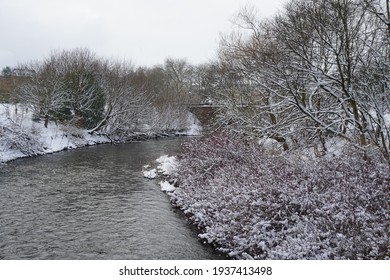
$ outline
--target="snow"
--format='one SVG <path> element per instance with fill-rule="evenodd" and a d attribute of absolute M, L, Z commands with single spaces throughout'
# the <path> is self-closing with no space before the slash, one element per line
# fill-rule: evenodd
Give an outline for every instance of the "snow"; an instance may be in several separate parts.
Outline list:
<path fill-rule="evenodd" d="M 185 131 L 184 135 L 189 136 L 197 136 L 202 134 L 202 126 L 198 123 L 192 123 L 188 129 L 188 130 Z"/>
<path fill-rule="evenodd" d="M 173 174 L 177 167 L 177 160 L 175 156 L 163 155 L 156 159 L 156 161 L 158 164 L 156 168 L 153 168 L 149 165 L 147 165 L 143 166 L 142 172 L 144 177 L 150 179 L 154 179 L 159 175 L 168 176 Z"/>
<path fill-rule="evenodd" d="M 390 127 L 390 114 L 385 114 L 384 117 L 384 121 L 386 126 Z"/>
<path fill-rule="evenodd" d="M 0 162 L 5 162 L 19 158 L 57 152 L 63 150 L 92 145 L 100 143 L 107 143 L 111 141 L 108 138 L 100 136 L 88 134 L 87 130 L 84 130 L 69 126 L 61 125 L 49 120 L 47 129 L 44 125 L 43 120 L 33 120 L 32 112 L 28 108 L 18 104 L 8 104 L 4 103 L 0 105 Z"/>
<path fill-rule="evenodd" d="M 344 150 L 348 147 L 348 143 L 346 140 L 337 138 L 332 138 L 334 139 L 328 139 L 326 143 L 326 147 L 328 152 L 327 155 L 330 156 L 338 156 L 336 157 L 342 156 Z"/>
<path fill-rule="evenodd" d="M 276 151 L 280 151 L 282 150 L 281 145 L 282 144 L 278 143 L 275 139 L 272 139 L 268 137 L 262 137 L 258 142 L 259 145 L 269 152 Z"/>
<path fill-rule="evenodd" d="M 187 125 L 185 129 L 179 130 L 175 132 L 175 135 L 180 136 L 197 136 L 202 135 L 203 128 L 200 123 L 198 119 L 194 118 L 192 113 L 189 113 L 189 117 L 187 121 Z"/>
<path fill-rule="evenodd" d="M 158 172 L 164 175 L 172 175 L 172 174 L 175 170 L 177 166 L 177 161 L 175 156 L 172 156 L 164 155 L 155 160 L 160 164 L 157 167 Z"/>
<path fill-rule="evenodd" d="M 191 113 L 189 113 L 187 123 L 189 123 L 190 124 L 187 130 L 183 133 L 181 134 L 188 136 L 197 136 L 202 134 L 202 131 L 203 129 L 198 119 Z"/>
<path fill-rule="evenodd" d="M 20 104 L 0 103 L 0 163 L 2 163 L 19 158 L 40 155 L 70 149 L 98 144 L 112 142 L 109 138 L 88 133 L 88 130 L 78 128 L 68 125 L 60 124 L 49 120 L 48 127 L 44 127 L 44 121 L 39 119 L 33 121 L 32 110 Z M 202 130 L 200 123 L 193 114 L 188 113 L 187 128 L 181 133 L 175 133 L 182 135 L 199 135 Z M 173 170 L 174 160 L 167 156 L 159 159 L 161 162 L 160 170 L 164 175 L 168 175 Z M 157 176 L 157 170 L 144 170 L 144 176 L 151 179 Z M 146 128 L 151 126 L 144 125 Z"/>
<path fill-rule="evenodd" d="M 151 169 L 149 170 L 143 170 L 142 173 L 143 171 L 143 176 L 146 178 L 151 179 L 155 179 L 157 176 L 157 170 L 155 169 Z"/>
<path fill-rule="evenodd" d="M 172 192 L 176 189 L 175 186 L 167 181 L 162 181 L 158 184 L 161 186 L 161 190 L 164 192 Z"/>
<path fill-rule="evenodd" d="M 175 156 L 163 155 L 156 159 L 156 161 L 158 164 L 156 168 L 153 168 L 149 165 L 144 165 L 142 172 L 144 177 L 150 179 L 154 179 L 158 177 L 162 177 L 166 178 L 173 175 L 177 168 L 177 159 Z M 161 191 L 169 193 L 175 191 L 176 187 L 174 185 L 175 181 L 173 180 L 169 181 L 163 180 L 158 183 L 161 187 Z"/>

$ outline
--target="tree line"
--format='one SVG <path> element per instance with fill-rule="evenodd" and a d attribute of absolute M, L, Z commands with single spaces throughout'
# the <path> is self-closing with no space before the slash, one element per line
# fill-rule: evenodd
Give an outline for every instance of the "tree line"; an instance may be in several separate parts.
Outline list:
<path fill-rule="evenodd" d="M 219 115 L 219 121 L 225 129 L 245 137 L 269 137 L 279 142 L 285 150 L 305 146 L 314 147 L 318 154 L 326 153 L 326 141 L 334 136 L 344 139 L 354 146 L 366 151 L 373 147 L 381 152 L 385 159 L 390 160 L 390 30 L 390 0 L 293 0 L 288 2 L 278 15 L 267 19 L 258 19 L 253 9 L 249 8 L 243 9 L 236 18 L 235 23 L 238 28 L 230 34 L 223 37 L 220 43 L 217 67 L 224 83 L 222 89 L 215 89 L 216 97 L 223 108 Z"/>
<path fill-rule="evenodd" d="M 245 139 L 272 138 L 285 150 L 306 147 L 313 148 L 318 156 L 327 153 L 327 142 L 333 138 L 343 139 L 353 146 L 366 152 L 373 149 L 378 151 L 390 161 L 390 0 L 292 0 L 286 3 L 283 10 L 271 18 L 259 19 L 253 9 L 248 7 L 241 10 L 235 19 L 235 30 L 221 38 L 216 59 L 201 65 L 192 65 L 181 59 L 166 59 L 162 65 L 151 67 L 136 67 L 124 62 L 114 62 L 100 58 L 87 49 L 54 52 L 42 61 L 25 66 L 36 73 L 19 90 L 19 98 L 34 109 L 35 114 L 45 119 L 45 126 L 52 119 L 67 122 L 86 129 L 93 133 L 107 133 L 123 135 L 143 123 L 154 128 L 175 129 L 186 120 L 188 112 L 186 105 L 193 103 L 214 103 L 218 109 L 215 128 L 230 132 Z"/>
<path fill-rule="evenodd" d="M 17 99 L 32 109 L 35 118 L 44 120 L 44 127 L 48 126 L 50 120 L 66 123 L 81 128 L 86 129 L 91 133 L 101 133 L 123 137 L 137 129 L 145 128 L 149 130 L 169 132 L 187 126 L 188 116 L 187 104 L 199 102 L 199 89 L 197 81 L 197 74 L 200 68 L 189 64 L 186 60 L 169 58 L 165 60 L 164 64 L 152 67 L 136 67 L 125 61 L 112 61 L 99 57 L 88 49 L 79 48 L 70 50 L 53 51 L 48 57 L 42 60 L 20 66 L 31 70 L 31 76 L 17 88 Z"/>

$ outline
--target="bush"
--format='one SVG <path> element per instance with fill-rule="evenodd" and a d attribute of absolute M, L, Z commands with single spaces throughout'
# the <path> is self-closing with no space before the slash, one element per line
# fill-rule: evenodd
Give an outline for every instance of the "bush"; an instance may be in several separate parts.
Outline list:
<path fill-rule="evenodd" d="M 256 143 L 245 143 L 239 139 L 232 139 L 223 134 L 194 141 L 185 145 L 183 154 L 179 158 L 179 167 L 175 176 L 179 186 L 171 195 L 172 203 L 183 210 L 202 231 L 200 237 L 215 245 L 217 249 L 235 258 L 274 259 L 390 259 L 389 238 L 390 227 L 389 206 L 390 178 L 389 166 L 378 162 L 364 160 L 362 155 L 355 151 L 332 158 L 323 158 L 315 162 L 303 162 L 296 156 L 285 154 L 278 156 L 271 156 L 260 149 Z"/>
<path fill-rule="evenodd" d="M 14 128 L 13 130 L 5 126 L 0 126 L 0 143 L 4 150 L 10 149 L 11 150 L 20 151 L 23 155 L 28 156 L 34 156 L 42 154 L 44 152 L 42 146 L 37 137 L 24 131 L 21 129 Z"/>

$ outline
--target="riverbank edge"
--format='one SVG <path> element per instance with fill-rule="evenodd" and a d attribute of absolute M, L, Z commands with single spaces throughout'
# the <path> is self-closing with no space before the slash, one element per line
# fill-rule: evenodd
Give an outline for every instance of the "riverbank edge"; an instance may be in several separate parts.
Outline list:
<path fill-rule="evenodd" d="M 291 159 L 297 159 L 297 154 L 278 156 L 261 155 L 245 145 L 248 150 L 241 150 L 236 141 L 221 141 L 218 137 L 220 156 L 213 154 L 217 150 L 214 145 L 208 145 L 204 151 L 198 141 L 192 142 L 190 150 L 186 147 L 187 152 L 176 157 L 176 170 L 164 178 L 174 187 L 168 194 L 172 207 L 181 211 L 186 215 L 188 223 L 197 227 L 201 233 L 197 236 L 204 243 L 210 244 L 217 252 L 226 255 L 231 259 L 272 259 L 276 260 L 287 259 L 358 259 L 389 259 L 387 227 L 388 223 L 382 217 L 389 205 L 386 199 L 388 192 L 388 165 L 372 155 L 372 161 L 362 161 L 364 154 L 351 154 L 347 147 L 340 155 L 323 158 L 310 166 Z M 221 151 L 226 157 L 226 151 L 231 156 L 243 152 L 241 156 L 256 159 L 253 164 L 261 163 L 253 172 L 266 175 L 255 177 L 239 168 L 242 162 L 238 160 L 229 171 L 238 176 L 227 176 L 224 169 L 215 168 L 214 174 L 225 174 L 223 178 L 233 179 L 226 185 L 217 180 L 207 180 L 198 177 L 200 171 L 210 168 L 214 164 L 207 159 L 214 158 L 210 161 L 222 161 Z M 355 232 L 359 226 L 351 227 L 349 223 L 356 213 L 349 208 L 351 202 L 354 206 L 370 205 L 366 216 L 358 216 L 365 222 L 360 235 L 362 242 L 356 250 L 356 257 L 343 253 L 354 236 L 348 235 L 350 231 Z M 213 186 L 231 186 L 228 190 L 234 190 L 234 178 L 238 178 L 239 190 L 228 194 L 234 194 L 238 205 L 253 205 L 255 210 L 259 210 L 258 214 L 238 222 L 239 226 L 246 223 L 247 227 L 236 232 L 237 218 L 236 212 L 241 218 L 240 208 L 232 208 L 228 205 L 219 202 L 227 202 L 226 198 L 233 197 L 223 193 L 222 188 Z M 245 186 L 259 185 L 253 193 L 257 198 L 262 197 L 264 185 L 257 183 L 263 181 L 272 185 L 264 188 L 265 192 L 273 196 L 263 204 L 253 204 L 243 195 L 240 199 L 238 193 L 245 193 Z M 286 246 L 286 251 L 267 251 L 267 247 L 263 246 L 262 239 L 269 243 L 272 247 L 277 236 L 267 235 L 268 232 L 294 235 Z M 222 214 L 215 220 L 215 205 L 224 205 L 222 209 L 237 210 Z M 281 216 L 282 220 L 272 219 L 274 210 L 286 209 L 285 213 L 292 216 Z M 349 228 L 345 233 L 342 229 L 329 232 L 334 226 L 330 220 L 340 219 L 341 228 Z M 314 197 L 310 200 L 318 204 L 304 205 L 308 188 L 311 188 Z M 289 229 L 278 228 L 278 221 L 285 222 L 284 218 L 289 218 L 288 222 L 294 222 L 293 218 L 297 218 L 296 223 L 288 224 Z M 303 225 L 310 213 L 312 220 L 307 221 L 318 227 L 308 232 Z M 242 242 L 226 245 L 225 241 L 233 237 Z M 268 204 L 271 206 L 267 212 L 260 212 L 260 206 Z M 316 252 L 306 253 L 306 249 L 311 250 L 314 245 L 321 245 Z M 270 174 L 279 180 L 261 180 Z M 313 232 L 323 239 L 310 240 Z M 191 175 L 202 182 L 197 183 L 190 179 Z M 327 238 L 338 246 L 334 247 L 327 243 Z M 201 162 L 198 157 L 203 154 L 201 158 L 208 163 Z M 333 210 L 328 205 L 338 205 Z M 243 183 L 243 177 L 251 179 Z M 321 229 L 330 236 L 323 235 Z M 372 238 L 371 243 L 367 243 L 368 238 Z M 364 249 L 373 250 L 372 254 Z M 271 193 L 278 189 L 280 193 Z M 303 244 L 308 248 L 300 248 Z M 342 220 L 338 215 L 344 215 Z M 229 156 L 224 158 L 228 162 Z M 284 196 L 287 200 L 280 200 Z M 240 177 L 239 173 L 246 174 Z M 260 153 L 265 152 L 259 148 Z M 208 217 L 212 220 L 209 224 Z M 325 226 L 325 231 L 320 227 Z M 378 252 L 374 251 L 377 246 Z"/>
<path fill-rule="evenodd" d="M 178 167 L 178 161 L 177 156 L 162 155 L 154 161 L 158 163 L 155 168 L 150 166 L 149 164 L 144 166 L 142 172 L 145 179 L 156 180 L 156 185 L 159 185 L 161 187 L 161 191 L 166 194 L 171 206 L 173 210 L 178 212 L 185 220 L 188 226 L 197 233 L 198 239 L 204 246 L 207 246 L 212 249 L 215 254 L 226 260 L 234 260 L 235 258 L 229 255 L 229 252 L 225 252 L 218 249 L 218 247 L 222 247 L 216 242 L 209 242 L 207 239 L 202 237 L 206 229 L 195 222 L 191 218 L 194 214 L 187 211 L 175 203 L 174 194 L 177 189 L 179 189 L 180 185 L 175 178 L 175 173 Z M 189 135 L 189 137 L 194 137 L 193 135 Z M 170 187 L 166 187 L 166 185 L 170 185 Z M 154 176 L 150 176 L 151 173 Z"/>
<path fill-rule="evenodd" d="M 44 125 L 44 120 L 34 118 L 31 110 L 20 104 L 16 104 L 0 103 L 0 165 L 22 158 L 29 158 L 74 149 L 103 144 L 116 144 L 125 143 L 155 139 L 166 137 L 183 136 L 197 136 L 202 134 L 202 127 L 199 121 L 192 113 L 188 112 L 188 117 L 187 124 L 183 127 L 175 129 L 151 128 L 146 124 L 140 126 L 126 132 L 126 135 L 107 134 L 99 132 L 92 132 L 87 129 L 83 129 L 69 124 L 59 123 L 55 121 L 50 121 Z"/>
<path fill-rule="evenodd" d="M 54 150 L 49 150 L 45 151 L 44 147 L 41 147 L 43 151 L 36 151 L 36 153 L 30 155 L 22 154 L 18 154 L 5 160 L 0 157 L 0 167 L 7 164 L 15 161 L 19 159 L 32 158 L 48 155 L 70 150 L 79 149 L 100 145 L 105 145 L 109 144 L 114 145 L 124 144 L 128 143 L 154 140 L 166 138 L 181 137 L 195 137 L 200 136 L 178 132 L 170 132 L 168 133 L 155 133 L 151 134 L 145 133 L 138 133 L 132 136 L 125 139 L 119 140 L 114 140 L 109 137 L 105 136 L 98 135 L 99 140 L 84 139 L 82 140 L 86 141 L 81 144 L 79 143 L 76 145 L 63 146 L 62 148 Z M 16 151 L 17 153 L 21 151 Z"/>
<path fill-rule="evenodd" d="M 191 218 L 195 216 L 195 213 L 189 212 L 188 209 L 179 206 L 175 201 L 174 195 L 174 191 L 172 192 L 166 192 L 168 197 L 170 201 L 171 207 L 182 214 L 186 221 L 189 227 L 193 229 L 197 233 L 198 239 L 202 244 L 211 248 L 214 252 L 216 254 L 222 257 L 227 260 L 239 260 L 230 254 L 234 250 L 229 250 L 223 251 L 219 249 L 223 245 L 215 241 L 210 241 L 206 238 L 201 236 L 206 232 L 206 227 L 202 226 Z M 246 255 L 248 260 L 253 260 L 252 256 Z M 175 186 L 178 188 L 180 185 Z"/>

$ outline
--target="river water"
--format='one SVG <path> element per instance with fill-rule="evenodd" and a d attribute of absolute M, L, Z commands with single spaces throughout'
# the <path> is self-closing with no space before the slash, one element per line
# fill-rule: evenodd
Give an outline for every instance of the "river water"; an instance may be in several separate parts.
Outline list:
<path fill-rule="evenodd" d="M 162 193 L 156 181 L 144 179 L 141 172 L 143 165 L 150 163 L 163 154 L 173 155 L 178 153 L 183 138 L 170 139 L 115 145 L 103 145 L 57 153 L 30 159 L 21 159 L 0 168 L 0 259 L 216 259 L 220 258 L 209 247 L 205 246 L 198 240 L 196 231 L 189 226 L 180 212 L 172 209 L 166 194 Z"/>

